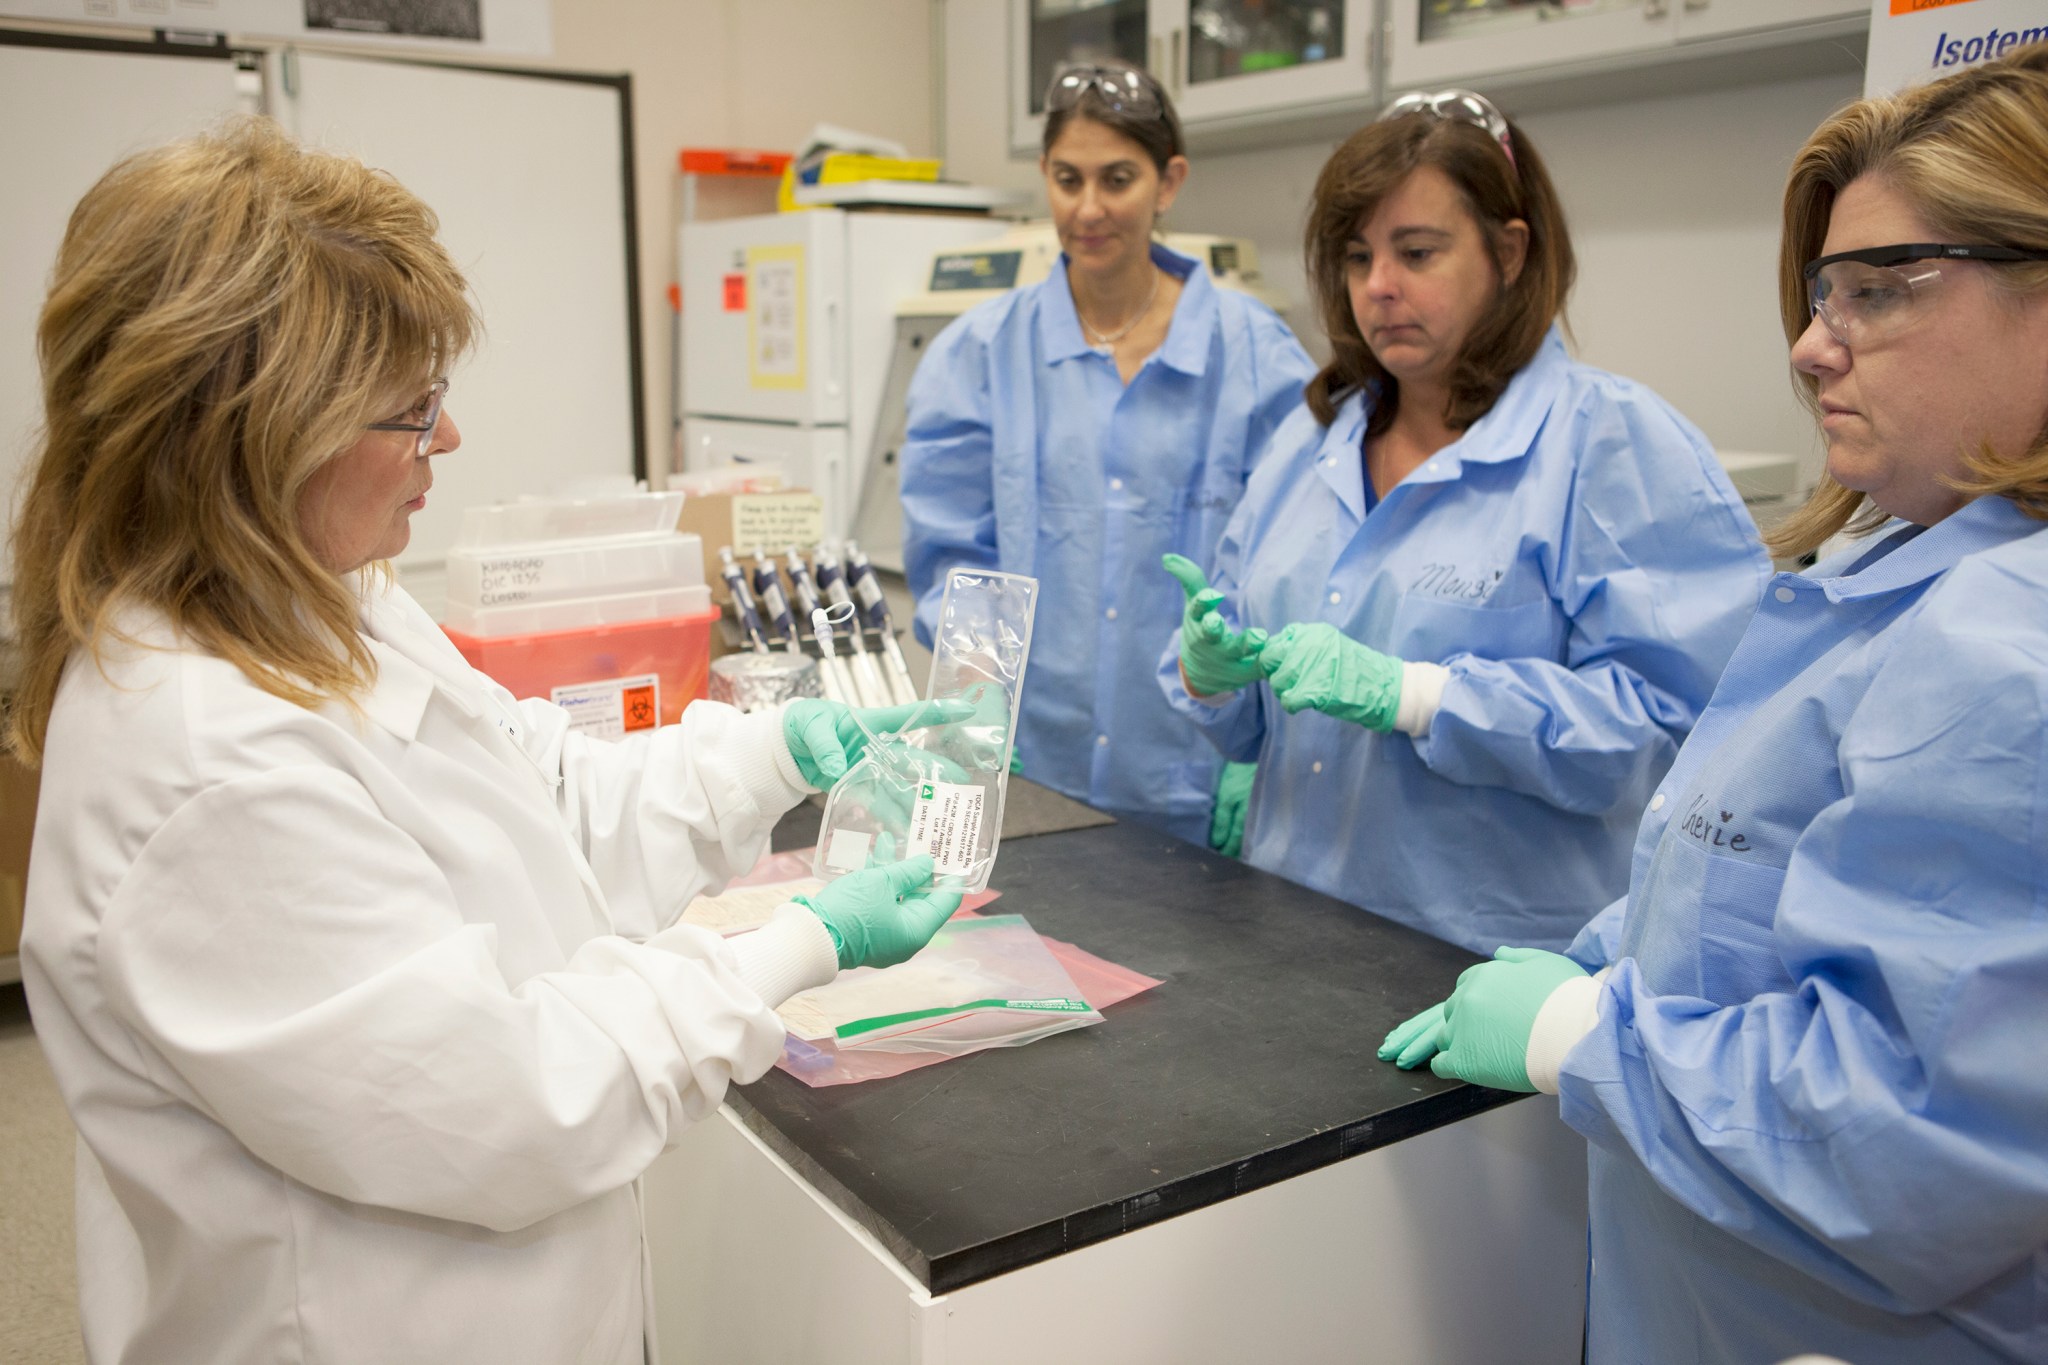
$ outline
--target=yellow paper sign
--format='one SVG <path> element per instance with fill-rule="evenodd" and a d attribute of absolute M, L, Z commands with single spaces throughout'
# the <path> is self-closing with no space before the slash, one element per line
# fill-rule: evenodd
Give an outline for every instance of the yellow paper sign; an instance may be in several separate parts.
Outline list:
<path fill-rule="evenodd" d="M 806 315 L 804 247 L 799 243 L 749 248 L 746 253 L 749 379 L 754 388 L 795 390 L 806 387 Z"/>

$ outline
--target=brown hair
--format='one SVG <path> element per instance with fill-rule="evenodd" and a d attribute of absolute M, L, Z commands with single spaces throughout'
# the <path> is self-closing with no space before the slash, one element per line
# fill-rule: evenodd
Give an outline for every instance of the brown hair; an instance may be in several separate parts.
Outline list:
<path fill-rule="evenodd" d="M 1159 172 L 1164 172 L 1171 158 L 1187 154 L 1183 130 L 1175 108 L 1160 83 L 1148 73 L 1123 61 L 1107 60 L 1082 65 L 1134 77 L 1157 100 L 1161 113 L 1157 116 L 1142 116 L 1112 107 L 1101 92 L 1092 86 L 1085 88 L 1073 105 L 1054 111 L 1047 102 L 1042 141 L 1042 154 L 1048 156 L 1058 138 L 1074 117 L 1084 117 L 1126 137 L 1144 149 Z M 1053 77 L 1055 82 L 1070 68 L 1064 68 Z"/>
<path fill-rule="evenodd" d="M 1804 265 L 1821 254 L 1834 204 L 1847 185 L 1864 176 L 1878 176 L 1904 196 L 1941 241 L 2048 248 L 2048 43 L 2036 43 L 1946 79 L 1890 96 L 1855 101 L 1822 124 L 1796 156 L 1785 193 L 1779 274 L 1781 316 L 1788 344 L 1795 343 L 1812 321 Z M 1808 501 L 1764 538 L 1769 551 L 1780 557 L 1807 556 L 1844 528 L 1861 535 L 1881 525 L 1887 516 L 1860 492 L 1846 488 L 1824 473 Z M 2048 431 L 2030 449 L 2017 457 L 2002 457 L 1988 447 L 1965 453 L 1970 476 L 1955 486 L 1973 496 L 2008 496 L 2029 515 L 2048 521 Z M 1991 263 L 1998 285 L 2016 296 L 2048 290 L 2048 263 Z M 1817 379 L 1794 371 L 1795 391 L 1818 417 Z"/>
<path fill-rule="evenodd" d="M 118 163 L 76 205 L 61 244 L 37 333 L 44 425 L 14 531 L 14 607 L 23 671 L 6 738 L 24 760 L 38 764 L 59 679 L 75 652 L 97 651 L 120 607 L 159 611 L 187 641 L 235 664 L 260 688 L 303 706 L 356 697 L 374 681 L 374 661 L 357 633 L 358 602 L 348 583 L 319 564 L 299 529 L 298 499 L 313 470 L 357 442 L 365 423 L 390 415 L 469 346 L 477 324 L 462 276 L 435 237 L 435 215 L 393 179 L 350 158 L 305 150 L 265 119 L 248 118 Z"/>
<path fill-rule="evenodd" d="M 1500 263 L 1503 227 L 1516 218 L 1528 223 L 1529 241 L 1522 271 L 1474 326 L 1450 372 L 1446 419 L 1454 428 L 1466 428 L 1491 409 L 1516 372 L 1532 360 L 1552 322 L 1560 317 L 1575 276 L 1575 259 L 1559 198 L 1538 153 L 1523 133 L 1510 122 L 1513 165 L 1487 130 L 1469 123 L 1417 114 L 1377 121 L 1357 131 L 1339 147 L 1319 173 L 1304 234 L 1309 284 L 1333 351 L 1332 361 L 1307 384 L 1308 404 L 1318 420 L 1327 426 L 1345 394 L 1360 387 L 1376 395 L 1368 421 L 1369 436 L 1386 431 L 1398 410 L 1398 385 L 1373 356 L 1353 315 L 1346 275 L 1346 251 L 1363 221 L 1418 168 L 1433 165 L 1456 185 Z"/>

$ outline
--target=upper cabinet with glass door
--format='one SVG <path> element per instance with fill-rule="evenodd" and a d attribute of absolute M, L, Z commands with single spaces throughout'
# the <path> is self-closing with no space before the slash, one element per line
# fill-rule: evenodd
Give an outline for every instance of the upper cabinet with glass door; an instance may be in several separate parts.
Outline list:
<path fill-rule="evenodd" d="M 1144 68 L 1148 64 L 1150 32 L 1146 0 L 1010 0 L 1011 26 L 1011 143 L 1016 152 L 1040 150 L 1045 95 L 1054 73 L 1067 64 L 1119 60 Z"/>
<path fill-rule="evenodd" d="M 1191 126 L 1243 116 L 1272 114 L 1298 107 L 1369 101 L 1374 92 L 1375 16 L 1372 0 L 1155 0 L 1151 7 L 1152 70 L 1162 72 L 1184 122 Z"/>
<path fill-rule="evenodd" d="M 1012 144 L 1018 152 L 1037 150 L 1042 129 L 1044 92 L 1053 74 L 1063 63 L 1114 57 L 1142 66 L 1160 78 L 1189 130 L 1253 119 L 1285 118 L 1289 111 L 1369 106 L 1375 93 L 1377 18 L 1373 0 L 1149 0 L 1012 0 Z"/>
<path fill-rule="evenodd" d="M 1867 18 L 1868 0 L 1388 0 L 1387 83 L 1388 93 L 1443 84 L 1507 82 L 1568 70 L 1606 69 L 1678 59 L 1706 48 L 1736 49 L 1793 41 L 1805 36 L 1841 36 L 1834 30 Z"/>

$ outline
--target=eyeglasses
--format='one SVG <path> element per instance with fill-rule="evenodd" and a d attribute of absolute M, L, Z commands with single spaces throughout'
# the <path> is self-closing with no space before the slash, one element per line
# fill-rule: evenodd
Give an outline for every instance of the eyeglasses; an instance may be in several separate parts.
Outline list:
<path fill-rule="evenodd" d="M 1497 141 L 1512 167 L 1517 167 L 1508 123 L 1500 111 L 1483 96 L 1468 90 L 1451 89 L 1433 93 L 1415 92 L 1401 96 L 1386 106 L 1376 122 L 1414 115 L 1427 115 L 1437 119 L 1467 123 L 1481 128 Z"/>
<path fill-rule="evenodd" d="M 1139 72 L 1128 68 L 1093 65 L 1071 65 L 1056 72 L 1046 92 L 1045 107 L 1048 114 L 1073 109 L 1092 90 L 1110 110 L 1140 118 L 1161 118 L 1165 115 L 1162 97 L 1156 85 Z"/>
<path fill-rule="evenodd" d="M 418 433 L 416 456 L 422 459 L 428 455 L 440 417 L 449 382 L 445 377 L 433 381 L 422 398 L 396 420 L 368 423 L 365 429 L 384 431 L 408 431 Z"/>
<path fill-rule="evenodd" d="M 1843 346 L 1867 345 L 1896 333 L 1921 314 L 1942 280 L 1939 260 L 1975 260 L 1993 262 L 2048 261 L 2048 250 L 1991 245 L 1965 245 L 1918 243 L 1859 249 L 1816 258 L 1803 267 L 1811 315 L 1818 316 L 1831 336 Z"/>

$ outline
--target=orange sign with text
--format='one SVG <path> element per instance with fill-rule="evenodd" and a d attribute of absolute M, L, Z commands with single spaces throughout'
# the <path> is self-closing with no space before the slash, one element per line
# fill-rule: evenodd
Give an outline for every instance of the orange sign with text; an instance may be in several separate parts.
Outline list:
<path fill-rule="evenodd" d="M 1974 0 L 1890 0 L 1889 13 L 1894 16 L 1911 14 L 1957 4 L 1970 3 Z"/>

